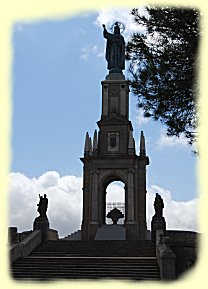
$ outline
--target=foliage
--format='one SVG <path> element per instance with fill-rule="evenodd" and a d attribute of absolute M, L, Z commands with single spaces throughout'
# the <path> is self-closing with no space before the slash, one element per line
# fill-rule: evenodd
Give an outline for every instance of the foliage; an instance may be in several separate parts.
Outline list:
<path fill-rule="evenodd" d="M 126 47 L 126 57 L 129 61 L 130 85 L 133 93 L 138 96 L 138 106 L 143 108 L 145 117 L 150 117 L 165 124 L 168 136 L 179 136 L 182 132 L 186 137 L 189 144 L 193 144 L 196 139 L 196 131 L 198 119 L 197 112 L 197 98 L 199 90 L 197 75 L 199 40 L 200 33 L 199 28 L 199 22 L 200 12 L 194 9 L 186 9 L 165 7 L 161 8 L 151 7 L 147 7 L 148 16 L 140 16 L 138 8 L 131 11 L 134 21 L 146 31 L 142 33 L 137 32 L 132 35 Z"/>

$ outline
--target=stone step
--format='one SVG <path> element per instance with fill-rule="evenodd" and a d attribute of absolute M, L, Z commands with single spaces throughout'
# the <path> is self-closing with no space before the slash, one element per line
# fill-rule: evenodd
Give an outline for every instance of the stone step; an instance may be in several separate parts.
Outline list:
<path fill-rule="evenodd" d="M 44 252 L 40 253 L 32 253 L 32 255 L 30 256 L 51 257 L 49 256 L 54 257 L 78 257 L 80 256 L 85 257 L 83 256 L 88 257 L 92 256 L 92 252 L 84 253 L 74 253 L 60 252 Z M 96 253 L 98 254 L 93 253 L 93 256 L 96 257 L 108 257 L 112 256 L 117 257 L 121 256 L 125 257 L 125 253 L 124 255 L 123 253 L 122 255 L 118 253 L 117 254 L 112 252 L 109 252 L 104 254 L 100 253 Z M 127 255 L 126 256 L 130 257 L 131 256 L 137 256 L 135 255 L 141 256 L 139 257 L 150 255 L 148 256 L 152 256 L 154 255 L 150 253 L 148 254 L 143 253 L 137 254 L 136 255 L 133 251 L 131 255 L 130 253 Z"/>
<path fill-rule="evenodd" d="M 63 239 L 59 239 L 57 240 L 51 240 L 47 242 L 52 243 L 78 243 L 95 243 L 99 244 L 104 243 L 110 243 L 114 244 L 118 243 L 122 244 L 124 243 L 128 244 L 133 243 L 141 243 L 139 244 L 146 243 L 152 243 L 152 241 L 150 240 L 69 240 Z"/>
<path fill-rule="evenodd" d="M 46 266 L 50 265 L 50 268 L 56 266 L 82 266 L 84 267 L 89 265 L 94 266 L 100 265 L 98 266 L 100 266 L 109 268 L 109 264 L 113 266 L 122 267 L 120 266 L 127 267 L 129 266 L 134 267 L 148 268 L 150 267 L 157 266 L 156 260 L 155 258 L 147 259 L 139 258 L 141 259 L 120 258 L 116 259 L 100 258 L 65 258 L 67 257 L 61 258 L 56 258 L 48 257 L 50 258 L 44 257 L 46 258 L 36 257 L 27 257 L 29 258 L 19 259 L 15 264 L 15 269 L 16 267 L 29 266 L 36 267 L 40 265 L 41 263 L 41 266 Z"/>
<path fill-rule="evenodd" d="M 81 230 L 78 230 L 74 232 L 67 236 L 66 236 L 60 240 L 81 240 Z"/>
<path fill-rule="evenodd" d="M 146 267 L 142 266 L 132 266 L 129 264 L 125 266 L 120 265 L 116 268 L 109 268 L 106 266 L 100 266 L 98 269 L 95 265 L 90 267 L 84 266 L 80 264 L 80 266 L 74 265 L 76 266 L 67 265 L 69 266 L 57 264 L 56 263 L 57 267 L 51 267 L 50 265 L 50 269 L 46 266 L 42 266 L 40 263 L 38 266 L 34 266 L 30 265 L 26 266 L 16 266 L 13 270 L 13 272 L 19 272 L 23 271 L 24 272 L 26 268 L 27 270 L 25 271 L 30 272 L 32 271 L 37 272 L 35 271 L 42 272 L 65 272 L 77 270 L 82 271 L 87 271 L 87 272 L 91 271 L 99 273 L 100 272 L 112 272 L 110 273 L 122 271 L 128 272 L 149 273 L 151 269 L 151 273 L 158 273 L 158 268 L 154 265 Z"/>
<path fill-rule="evenodd" d="M 42 256 L 29 256 L 22 259 L 18 259 L 18 261 L 23 260 L 25 261 L 23 262 L 35 262 L 43 261 L 45 260 L 49 262 L 54 262 L 58 261 L 62 262 L 67 261 L 73 262 L 73 261 L 77 262 L 78 261 L 85 261 L 108 262 L 113 262 L 128 261 L 128 260 L 132 262 L 140 262 L 142 261 L 147 263 L 156 260 L 156 257 L 130 257 L 132 256 L 126 257 L 117 256 L 111 257 L 112 256 L 107 257 L 97 256 L 88 257 L 82 256 L 73 256 L 65 257 L 67 256 L 60 257 L 48 256 L 50 257 Z"/>
<path fill-rule="evenodd" d="M 60 256 L 67 255 L 65 256 L 74 255 L 78 255 L 89 256 L 93 255 L 98 256 L 155 256 L 155 247 L 151 241 L 123 241 L 115 242 L 109 241 L 111 242 L 105 241 L 88 241 L 84 242 L 72 241 L 49 241 L 48 243 L 42 244 L 33 252 L 34 257 L 38 255 L 45 256 L 49 256 L 50 253 L 53 256 Z"/>
<path fill-rule="evenodd" d="M 24 274 L 20 275 L 13 275 L 13 278 L 20 280 L 25 280 L 30 281 L 28 280 L 41 281 L 61 280 L 59 279 L 68 280 L 66 279 L 76 280 L 74 279 L 83 280 L 95 280 L 99 279 L 112 280 L 123 280 L 146 281 L 159 281 L 161 277 L 157 276 L 153 276 L 149 275 L 145 276 L 138 276 L 140 275 L 134 276 L 136 275 L 132 276 L 131 275 L 122 273 L 121 275 L 117 274 L 113 275 L 98 275 L 96 274 L 92 275 L 86 274 L 82 274 L 78 273 L 77 275 L 73 274 L 72 275 L 66 274 L 68 275 L 62 274 L 64 275 L 58 274 L 49 275 L 43 274 L 32 274 L 34 275 L 22 273 Z"/>
<path fill-rule="evenodd" d="M 59 240 L 57 241 L 50 241 L 46 243 L 42 243 L 30 256 L 17 260 L 12 266 L 12 276 L 17 279 L 34 280 L 70 279 L 98 279 L 102 278 L 109 279 L 154 280 L 160 280 L 160 274 L 155 255 L 155 247 L 151 241 L 83 241 L 79 241 Z"/>
<path fill-rule="evenodd" d="M 26 270 L 20 270 L 16 272 L 14 270 L 12 274 L 14 276 L 53 276 L 55 275 L 59 277 L 60 276 L 64 276 L 69 277 L 70 275 L 73 279 L 74 276 L 81 276 L 84 274 L 87 276 L 105 277 L 109 277 L 113 276 L 116 277 L 120 276 L 133 277 L 131 276 L 147 278 L 148 277 L 155 278 L 159 278 L 159 272 L 152 272 L 145 271 L 147 272 L 133 271 L 135 272 L 124 270 L 117 270 L 113 271 L 111 270 L 107 271 L 99 270 L 101 271 L 88 269 L 89 270 L 75 269 L 71 269 L 59 271 L 53 270 L 55 271 L 47 270 L 40 270 L 36 271 Z"/>
<path fill-rule="evenodd" d="M 12 269 L 12 275 L 14 278 L 33 279 L 58 279 L 62 278 L 67 279 L 81 279 L 85 278 L 90 279 L 106 278 L 123 279 L 148 280 L 159 280 L 159 270 L 155 258 L 148 259 L 140 258 L 139 259 L 119 258 L 117 260 L 105 258 L 104 260 L 96 258 L 75 258 L 77 259 L 69 258 L 40 258 L 28 257 L 15 262 Z"/>

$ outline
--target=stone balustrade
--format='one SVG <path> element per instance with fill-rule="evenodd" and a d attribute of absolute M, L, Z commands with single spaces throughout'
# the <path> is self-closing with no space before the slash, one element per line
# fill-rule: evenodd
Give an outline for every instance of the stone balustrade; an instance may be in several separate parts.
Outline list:
<path fill-rule="evenodd" d="M 156 255 L 158 263 L 160 270 L 160 274 L 161 280 L 174 280 L 175 278 L 175 260 L 176 256 L 175 255 L 168 245 L 168 240 L 165 236 L 164 238 L 164 234 L 163 230 L 157 230 L 156 233 Z"/>
<path fill-rule="evenodd" d="M 10 252 L 10 256 L 11 264 L 19 258 L 25 257 L 31 254 L 31 253 L 37 246 L 41 244 L 42 239 L 40 230 L 35 230 L 26 238 L 21 242 L 13 245 L 11 245 Z"/>

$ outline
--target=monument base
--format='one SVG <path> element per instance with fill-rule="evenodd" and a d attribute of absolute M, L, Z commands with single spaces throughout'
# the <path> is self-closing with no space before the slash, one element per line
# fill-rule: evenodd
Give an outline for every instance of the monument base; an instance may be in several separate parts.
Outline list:
<path fill-rule="evenodd" d="M 106 80 L 125 80 L 125 76 L 124 75 L 122 72 L 114 72 L 110 73 L 106 76 Z"/>
<path fill-rule="evenodd" d="M 145 240 L 146 238 L 146 226 L 141 224 L 140 225 L 133 222 L 126 222 L 126 240 Z"/>
<path fill-rule="evenodd" d="M 126 229 L 124 225 L 122 225 L 115 224 L 109 225 L 105 224 L 101 226 L 103 227 L 99 227 L 95 236 L 95 240 L 126 240 Z"/>
<path fill-rule="evenodd" d="M 99 223 L 94 221 L 92 221 L 88 224 L 84 223 L 82 224 L 81 235 L 81 239 L 84 240 L 94 240 L 96 234 L 99 227 Z"/>
<path fill-rule="evenodd" d="M 158 230 L 162 230 L 164 233 L 165 235 L 166 227 L 166 222 L 164 217 L 162 216 L 157 216 L 156 214 L 152 217 L 151 226 L 151 238 L 154 242 L 155 241 L 156 235 L 156 231 Z"/>
<path fill-rule="evenodd" d="M 47 216 L 46 217 L 42 217 L 38 216 L 40 217 L 35 218 L 33 225 L 33 230 L 41 230 L 42 238 L 42 242 L 46 242 L 48 241 L 49 231 L 49 222 Z"/>

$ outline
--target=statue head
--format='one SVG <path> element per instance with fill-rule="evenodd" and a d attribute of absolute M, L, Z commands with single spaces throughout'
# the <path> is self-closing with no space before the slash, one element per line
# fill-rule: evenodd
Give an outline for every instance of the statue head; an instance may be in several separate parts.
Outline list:
<path fill-rule="evenodd" d="M 114 28 L 114 34 L 120 34 L 120 29 L 118 25 L 118 22 L 116 22 Z"/>

